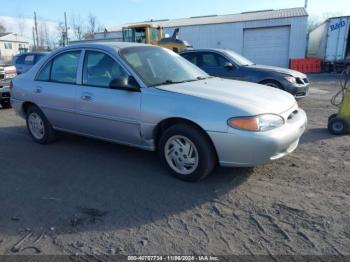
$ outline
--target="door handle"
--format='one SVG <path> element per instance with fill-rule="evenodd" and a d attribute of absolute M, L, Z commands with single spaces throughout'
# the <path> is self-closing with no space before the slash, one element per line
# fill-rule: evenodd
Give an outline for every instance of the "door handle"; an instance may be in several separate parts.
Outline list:
<path fill-rule="evenodd" d="M 87 93 L 83 93 L 85 94 L 82 94 L 81 99 L 85 101 L 91 101 L 92 99 L 92 95 Z"/>
<path fill-rule="evenodd" d="M 42 93 L 42 87 L 37 87 L 34 89 L 34 93 L 38 94 Z"/>

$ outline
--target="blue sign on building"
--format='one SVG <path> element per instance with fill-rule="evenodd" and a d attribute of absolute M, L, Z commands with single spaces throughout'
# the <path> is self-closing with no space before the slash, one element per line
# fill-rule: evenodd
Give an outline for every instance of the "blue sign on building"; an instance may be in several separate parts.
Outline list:
<path fill-rule="evenodd" d="M 331 31 L 334 31 L 339 29 L 343 27 L 345 27 L 346 23 L 345 21 L 339 21 L 341 22 L 331 25 L 330 26 Z"/>

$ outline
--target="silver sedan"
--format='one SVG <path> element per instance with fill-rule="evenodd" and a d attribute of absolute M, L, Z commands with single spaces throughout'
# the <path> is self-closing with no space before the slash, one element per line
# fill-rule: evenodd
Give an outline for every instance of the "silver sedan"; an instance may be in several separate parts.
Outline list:
<path fill-rule="evenodd" d="M 183 58 L 171 51 L 158 47 L 146 45 L 125 43 L 89 43 L 69 46 L 55 51 L 42 60 L 28 72 L 15 78 L 12 85 L 12 105 L 18 113 L 26 119 L 28 130 L 34 141 L 41 144 L 46 144 L 54 141 L 57 131 L 64 131 L 159 152 L 160 160 L 169 171 L 178 178 L 188 181 L 195 181 L 206 177 L 218 163 L 222 166 L 254 166 L 278 159 L 295 150 L 306 127 L 307 120 L 305 112 L 299 108 L 293 96 L 277 89 L 251 83 L 210 77 L 201 70 Z"/>

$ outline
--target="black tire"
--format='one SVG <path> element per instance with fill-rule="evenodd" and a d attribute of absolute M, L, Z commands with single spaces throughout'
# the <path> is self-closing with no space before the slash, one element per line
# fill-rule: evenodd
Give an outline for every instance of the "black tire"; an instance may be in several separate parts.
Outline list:
<path fill-rule="evenodd" d="M 331 115 L 330 115 L 328 119 L 328 123 L 333 119 L 339 115 L 337 114 L 333 114 Z"/>
<path fill-rule="evenodd" d="M 216 165 L 217 161 L 215 150 L 211 142 L 207 136 L 203 132 L 203 131 L 196 127 L 188 124 L 177 124 L 170 127 L 161 135 L 158 146 L 158 151 L 162 164 L 168 169 L 171 174 L 177 178 L 185 181 L 194 182 L 203 179 L 211 173 Z M 172 140 L 175 136 L 183 137 L 191 141 L 195 148 L 192 150 L 199 154 L 196 161 L 197 165 L 190 174 L 182 174 L 176 171 L 168 162 L 166 155 L 166 151 L 167 143 Z M 184 154 L 183 157 L 187 158 L 183 152 L 179 154 Z"/>
<path fill-rule="evenodd" d="M 283 90 L 283 88 L 281 84 L 277 81 L 273 80 L 264 80 L 266 81 L 262 81 L 260 84 L 269 86 L 279 89 Z"/>
<path fill-rule="evenodd" d="M 27 109 L 26 116 L 27 129 L 31 136 L 34 141 L 39 144 L 48 144 L 52 142 L 56 139 L 56 133 L 52 126 L 46 117 L 40 109 L 36 106 L 32 105 Z M 43 124 L 43 134 L 41 138 L 36 137 L 32 131 L 30 127 L 30 123 L 29 122 L 30 116 L 35 114 L 40 118 Z"/>
<path fill-rule="evenodd" d="M 343 119 L 338 117 L 335 117 L 331 119 L 328 124 L 328 129 L 331 134 L 336 135 L 342 135 L 346 134 L 349 130 L 349 127 L 347 122 Z"/>

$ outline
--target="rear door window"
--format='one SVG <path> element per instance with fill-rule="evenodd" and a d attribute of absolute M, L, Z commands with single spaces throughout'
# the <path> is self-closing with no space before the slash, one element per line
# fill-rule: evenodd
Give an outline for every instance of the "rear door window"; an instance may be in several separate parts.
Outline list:
<path fill-rule="evenodd" d="M 51 70 L 50 81 L 57 82 L 61 83 L 74 84 L 76 83 L 77 71 L 80 59 L 80 57 L 81 51 L 71 51 L 62 54 L 53 59 Z"/>
<path fill-rule="evenodd" d="M 81 51 L 72 51 L 66 52 L 55 57 L 42 68 L 38 75 L 36 79 L 38 81 L 50 81 L 62 83 L 72 84 L 76 83 L 77 72 L 80 59 Z"/>
<path fill-rule="evenodd" d="M 45 66 L 41 71 L 37 78 L 38 81 L 49 81 L 50 79 L 50 74 L 52 62 L 49 62 L 49 63 L 45 65 Z"/>

